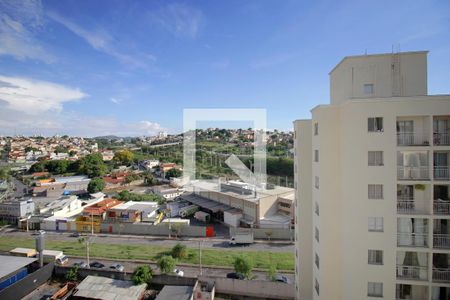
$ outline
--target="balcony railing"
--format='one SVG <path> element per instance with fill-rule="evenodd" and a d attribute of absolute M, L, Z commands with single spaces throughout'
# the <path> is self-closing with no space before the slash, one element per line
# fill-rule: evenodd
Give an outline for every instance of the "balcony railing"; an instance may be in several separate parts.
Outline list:
<path fill-rule="evenodd" d="M 398 180 L 428 180 L 430 179 L 429 174 L 429 167 L 427 166 L 416 167 L 398 166 L 397 169 L 397 176 Z"/>
<path fill-rule="evenodd" d="M 430 144 L 429 140 L 428 135 L 413 133 L 415 132 L 397 132 L 397 145 L 400 146 L 427 146 Z"/>
<path fill-rule="evenodd" d="M 413 280 L 428 280 L 428 267 L 424 266 L 415 266 L 397 265 L 397 273 L 396 275 L 398 279 Z"/>
<path fill-rule="evenodd" d="M 450 145 L 450 133 L 434 133 L 433 136 L 433 141 L 434 145 Z"/>
<path fill-rule="evenodd" d="M 438 234 L 433 234 L 433 246 L 434 248 L 443 249 L 450 249 L 450 235 L 448 234 L 442 234 L 436 233 Z"/>
<path fill-rule="evenodd" d="M 438 282 L 450 282 L 450 269 L 446 268 L 433 268 L 433 281 Z"/>
<path fill-rule="evenodd" d="M 449 166 L 434 166 L 433 170 L 433 174 L 435 181 L 436 179 L 438 180 L 443 179 L 445 180 L 450 179 L 450 170 Z"/>
<path fill-rule="evenodd" d="M 397 246 L 402 247 L 428 247 L 428 234 L 426 233 L 397 233 Z"/>
<path fill-rule="evenodd" d="M 433 203 L 433 210 L 434 214 L 441 215 L 449 215 L 450 213 L 450 201 L 435 200 Z"/>
<path fill-rule="evenodd" d="M 399 213 L 412 214 L 416 212 L 414 200 L 399 200 L 398 198 L 397 203 L 397 212 Z"/>

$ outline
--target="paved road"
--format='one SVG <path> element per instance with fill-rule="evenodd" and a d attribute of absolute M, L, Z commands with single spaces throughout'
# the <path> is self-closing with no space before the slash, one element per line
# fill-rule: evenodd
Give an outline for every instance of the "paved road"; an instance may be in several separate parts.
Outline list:
<path fill-rule="evenodd" d="M 103 260 L 93 259 L 89 262 L 95 261 L 100 262 L 105 265 L 105 268 L 109 268 L 113 263 L 119 263 L 123 265 L 126 272 L 132 272 L 137 266 L 146 264 L 151 266 L 155 273 L 159 274 L 158 267 L 154 264 L 150 263 L 127 261 L 109 260 L 101 259 Z M 234 272 L 231 268 L 218 268 L 202 267 L 202 274 L 208 276 L 226 277 L 227 273 Z M 184 276 L 189 277 L 197 277 L 200 273 L 200 266 L 193 266 L 179 265 L 176 267 L 184 272 Z M 254 277 L 253 279 L 262 280 L 268 280 L 267 273 L 265 272 L 255 271 L 251 273 L 253 273 Z M 70 266 L 77 262 L 86 262 L 86 258 L 74 257 L 69 257 L 69 261 L 66 266 Z M 294 273 L 284 274 L 292 283 L 294 279 Z"/>
<path fill-rule="evenodd" d="M 236 246 L 230 247 L 227 239 L 203 239 L 199 238 L 179 239 L 169 239 L 162 237 L 129 236 L 123 236 L 107 234 L 98 234 L 95 240 L 95 243 L 109 244 L 123 244 L 146 245 L 162 246 L 167 247 L 172 247 L 179 242 L 190 248 L 199 248 L 199 242 L 202 242 L 202 248 L 205 249 L 225 249 L 232 251 L 259 251 L 284 252 L 295 253 L 295 247 L 293 243 L 275 242 L 258 241 L 248 246 Z M 70 237 L 70 233 L 63 232 L 65 233 L 52 232 L 48 231 L 45 239 L 52 240 L 61 240 L 74 241 L 77 239 Z M 18 237 L 30 236 L 30 234 L 24 231 L 14 230 L 7 230 L 2 234 L 6 236 L 20 236 Z"/>

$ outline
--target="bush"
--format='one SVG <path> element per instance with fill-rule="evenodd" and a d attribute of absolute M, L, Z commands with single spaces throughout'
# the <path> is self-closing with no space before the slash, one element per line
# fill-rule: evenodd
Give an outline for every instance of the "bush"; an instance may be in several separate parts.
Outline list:
<path fill-rule="evenodd" d="M 164 255 L 157 261 L 157 264 L 162 274 L 172 273 L 176 266 L 176 261 L 172 256 Z"/>
<path fill-rule="evenodd" d="M 142 265 L 144 266 L 140 266 L 135 269 L 132 275 L 132 280 L 135 285 L 139 285 L 144 283 L 149 284 L 153 276 L 153 273 L 151 268 L 147 265 Z"/>
<path fill-rule="evenodd" d="M 269 267 L 268 272 L 267 270 L 267 274 L 268 278 L 272 281 L 275 281 L 275 279 L 277 271 L 275 264 L 271 264 Z"/>
<path fill-rule="evenodd" d="M 186 246 L 179 243 L 177 243 L 172 249 L 172 257 L 179 259 L 183 259 L 187 257 L 187 250 Z"/>
<path fill-rule="evenodd" d="M 90 193 L 95 193 L 100 192 L 104 189 L 106 185 L 104 180 L 101 178 L 95 178 L 91 180 L 88 185 L 87 190 Z"/>
<path fill-rule="evenodd" d="M 233 264 L 234 266 L 235 271 L 244 275 L 247 279 L 251 279 L 252 275 L 252 268 L 253 268 L 252 264 L 249 259 L 243 256 L 238 256 L 240 257 L 236 257 Z"/>
<path fill-rule="evenodd" d="M 78 277 L 78 271 L 79 267 L 76 265 L 71 268 L 67 274 L 66 272 L 66 279 L 69 281 L 77 281 Z"/>

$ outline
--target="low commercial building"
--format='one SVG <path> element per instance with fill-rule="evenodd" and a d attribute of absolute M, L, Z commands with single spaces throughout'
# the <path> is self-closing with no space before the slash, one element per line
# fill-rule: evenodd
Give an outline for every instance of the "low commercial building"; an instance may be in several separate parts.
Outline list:
<path fill-rule="evenodd" d="M 4 289 L 22 279 L 28 275 L 30 271 L 30 265 L 38 259 L 35 258 L 0 255 L 0 291 Z"/>
<path fill-rule="evenodd" d="M 64 196 L 56 200 L 49 203 L 45 204 L 43 208 L 41 208 L 39 212 L 42 214 L 50 214 L 57 217 L 71 217 L 75 215 L 80 214 L 83 208 L 83 201 L 74 195 L 69 196 Z"/>
<path fill-rule="evenodd" d="M 190 186 L 185 188 L 191 192 L 180 196 L 181 199 L 197 205 L 205 211 L 210 213 L 214 218 L 230 226 L 235 227 L 241 226 L 248 227 L 276 227 L 285 228 L 291 221 L 291 217 L 279 212 L 278 198 L 289 198 L 294 193 L 294 189 L 280 186 L 271 186 L 267 185 L 266 189 L 255 189 L 244 182 L 230 181 L 223 183 L 220 181 L 203 181 L 193 182 Z"/>
<path fill-rule="evenodd" d="M 33 189 L 33 196 L 49 197 L 53 197 L 61 195 L 77 195 L 87 193 L 87 187 L 90 181 L 90 179 L 86 176 L 68 176 L 64 177 L 54 177 L 56 178 L 43 179 L 36 181 L 36 185 Z"/>
<path fill-rule="evenodd" d="M 157 217 L 157 211 L 159 207 L 158 203 L 154 202 L 141 202 L 129 201 L 116 206 L 109 209 L 108 210 L 105 217 L 105 222 L 113 223 L 116 222 L 134 223 L 137 222 L 146 222 L 155 221 Z"/>
<path fill-rule="evenodd" d="M 143 299 L 146 288 L 146 284 L 135 285 L 130 281 L 119 280 L 103 277 L 89 275 L 76 287 L 72 297 L 72 299 L 87 300 L 85 299 L 108 300 L 118 299 L 125 300 L 138 300 Z"/>
<path fill-rule="evenodd" d="M 35 209 L 35 205 L 31 197 L 26 199 L 17 199 L 6 201 L 0 203 L 0 219 L 13 224 L 18 224 L 18 221 L 29 216 L 31 216 Z"/>
<path fill-rule="evenodd" d="M 77 217 L 76 222 L 76 230 L 79 232 L 89 232 L 93 231 L 94 232 L 99 233 L 101 229 L 101 224 L 105 218 L 106 212 L 109 209 L 113 207 L 123 203 L 124 202 L 114 199 L 106 199 L 96 203 L 83 209 L 81 216 Z"/>
<path fill-rule="evenodd" d="M 170 186 L 156 186 L 151 189 L 154 194 L 161 196 L 167 200 L 172 200 L 184 193 L 184 191 L 183 189 L 168 187 Z"/>

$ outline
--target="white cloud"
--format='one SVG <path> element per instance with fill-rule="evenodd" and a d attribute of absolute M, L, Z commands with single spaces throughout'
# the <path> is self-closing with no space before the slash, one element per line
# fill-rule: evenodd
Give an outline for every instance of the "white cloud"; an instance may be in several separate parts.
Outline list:
<path fill-rule="evenodd" d="M 125 54 L 118 50 L 114 44 L 114 38 L 105 30 L 98 28 L 94 28 L 86 29 L 75 23 L 54 12 L 48 12 L 47 16 L 54 21 L 62 25 L 72 32 L 86 41 L 90 46 L 96 50 L 107 54 L 113 57 L 123 64 L 135 68 L 146 68 L 149 61 L 153 62 L 157 59 L 152 55 L 147 53 L 140 55 L 136 54 L 132 55 Z"/>
<path fill-rule="evenodd" d="M 37 0 L 25 0 L 21 1 L 7 0 L 0 2 L 0 55 L 5 55 L 12 56 L 19 60 L 24 60 L 29 59 L 42 61 L 46 63 L 54 63 L 56 60 L 53 56 L 43 49 L 41 43 L 33 36 L 43 28 L 43 13 L 41 1 Z"/>
<path fill-rule="evenodd" d="M 117 98 L 115 97 L 111 97 L 110 100 L 112 103 L 119 104 L 122 102 L 122 99 Z"/>
<path fill-rule="evenodd" d="M 57 112 L 63 111 L 62 110 L 63 103 L 73 101 L 79 100 L 87 96 L 87 95 L 78 89 L 75 89 L 58 84 L 26 78 L 4 76 L 0 75 L 0 100 L 6 103 L 7 108 L 31 115 L 35 115 L 50 111 Z"/>
<path fill-rule="evenodd" d="M 183 37 L 194 38 L 197 36 L 203 16 L 202 12 L 199 10 L 181 3 L 172 3 L 163 7 L 156 11 L 149 13 L 151 21 L 174 35 L 178 37 Z"/>
<path fill-rule="evenodd" d="M 146 132 L 148 134 L 153 134 L 164 130 L 166 129 L 162 128 L 160 124 L 148 121 L 140 121 L 139 124 L 140 124 L 140 128 Z"/>

